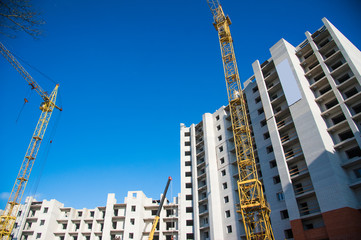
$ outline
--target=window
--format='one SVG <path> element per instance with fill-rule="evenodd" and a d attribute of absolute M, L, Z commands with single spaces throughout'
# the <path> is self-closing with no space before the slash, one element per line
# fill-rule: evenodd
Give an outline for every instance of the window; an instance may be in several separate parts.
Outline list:
<path fill-rule="evenodd" d="M 255 100 L 255 102 L 256 104 L 260 102 L 261 101 L 261 97 L 259 95 Z"/>
<path fill-rule="evenodd" d="M 262 115 L 260 114 L 264 113 L 264 110 L 265 109 L 261 108 L 256 111 L 258 111 L 258 115 Z"/>
<path fill-rule="evenodd" d="M 269 145 L 266 149 L 268 154 L 273 152 L 273 149 L 272 144 L 270 147 Z"/>
<path fill-rule="evenodd" d="M 185 164 L 185 166 L 191 166 L 191 161 L 186 161 Z"/>
<path fill-rule="evenodd" d="M 321 95 L 322 95 L 330 90 L 331 90 L 331 86 L 329 85 L 324 88 L 319 90 L 320 94 Z"/>
<path fill-rule="evenodd" d="M 289 218 L 288 211 L 286 210 L 282 210 L 284 211 L 280 211 L 281 219 L 288 219 Z"/>
<path fill-rule="evenodd" d="M 36 238 L 37 239 L 41 238 L 41 233 L 37 233 Z"/>
<path fill-rule="evenodd" d="M 218 131 L 221 129 L 221 126 L 219 125 L 216 127 Z"/>
<path fill-rule="evenodd" d="M 339 134 L 338 135 L 341 141 L 343 141 L 350 138 L 354 137 L 354 135 L 351 130 L 350 130 L 343 132 Z"/>
<path fill-rule="evenodd" d="M 221 141 L 222 139 L 222 135 L 218 136 L 218 141 Z"/>
<path fill-rule="evenodd" d="M 352 108 L 356 115 L 357 114 L 361 112 L 361 104 L 359 104 L 357 105 L 352 107 Z"/>
<path fill-rule="evenodd" d="M 278 174 L 277 176 L 273 177 L 273 181 L 275 185 L 276 184 L 280 183 L 280 178 Z"/>
<path fill-rule="evenodd" d="M 90 240 L 90 236 L 86 236 L 86 240 Z"/>
<path fill-rule="evenodd" d="M 220 116 L 218 114 L 216 117 L 217 122 L 220 118 Z"/>
<path fill-rule="evenodd" d="M 65 229 L 67 228 L 67 224 L 62 224 L 62 228 Z"/>
<path fill-rule="evenodd" d="M 41 220 L 40 222 L 40 226 L 43 226 L 45 224 L 45 220 Z"/>
<path fill-rule="evenodd" d="M 187 233 L 186 238 L 188 240 L 193 240 L 194 238 L 194 234 L 190 233 Z"/>
<path fill-rule="evenodd" d="M 94 217 L 94 211 L 90 211 L 90 216 L 93 217 Z"/>
<path fill-rule="evenodd" d="M 223 146 L 221 146 L 220 148 L 219 146 L 219 151 L 222 152 L 223 152 Z"/>
<path fill-rule="evenodd" d="M 78 239 L 77 236 L 73 236 L 73 240 L 77 240 Z"/>
<path fill-rule="evenodd" d="M 135 220 L 136 219 L 132 218 L 130 220 L 131 225 L 135 225 Z"/>
<path fill-rule="evenodd" d="M 75 226 L 75 231 L 76 231 L 80 228 L 80 224 L 78 222 Z"/>
<path fill-rule="evenodd" d="M 346 151 L 345 152 L 348 158 L 351 159 L 355 157 L 361 157 L 361 150 L 358 146 L 353 148 L 352 148 Z"/>
<path fill-rule="evenodd" d="M 190 156 L 191 155 L 191 151 L 185 151 L 185 156 Z"/>
<path fill-rule="evenodd" d="M 81 217 L 82 216 L 82 212 L 80 210 L 78 213 L 78 217 Z"/>
<path fill-rule="evenodd" d="M 21 216 L 22 212 L 23 211 L 19 211 L 17 215 L 19 218 Z"/>
<path fill-rule="evenodd" d="M 43 213 L 47 213 L 48 212 L 48 208 L 46 208 L 48 207 L 44 208 Z"/>
<path fill-rule="evenodd" d="M 267 133 L 263 134 L 263 136 L 265 140 L 269 138 L 270 138 L 270 136 L 269 132 L 265 132 Z"/>
<path fill-rule="evenodd" d="M 233 226 L 229 225 L 227 227 L 227 233 L 232 233 L 232 227 Z"/>
<path fill-rule="evenodd" d="M 223 164 L 224 164 L 225 161 L 223 156 L 220 160 L 220 163 Z"/>
<path fill-rule="evenodd" d="M 186 226 L 193 226 L 193 220 L 187 220 L 186 222 Z"/>
<path fill-rule="evenodd" d="M 90 229 L 92 229 L 92 224 L 90 222 L 88 225 L 88 229 L 92 230 Z"/>
<path fill-rule="evenodd" d="M 229 202 L 229 197 L 227 196 L 224 197 L 224 202 L 227 203 Z"/>
<path fill-rule="evenodd" d="M 270 168 L 273 168 L 277 166 L 276 160 L 273 160 L 269 162 L 270 166 Z"/>
<path fill-rule="evenodd" d="M 186 183 L 185 186 L 187 188 L 192 188 L 192 184 L 190 183 Z"/>
<path fill-rule="evenodd" d="M 134 237 L 134 233 L 129 233 L 129 239 L 133 239 Z"/>
<path fill-rule="evenodd" d="M 307 224 L 306 223 L 304 227 L 305 229 L 306 230 L 313 229 L 314 227 L 315 226 L 311 223 Z"/>
<path fill-rule="evenodd" d="M 188 213 L 192 213 L 193 212 L 193 208 L 191 207 L 186 207 L 186 212 Z"/>
<path fill-rule="evenodd" d="M 335 117 L 331 118 L 332 121 L 334 125 L 335 125 L 345 120 L 346 119 L 344 115 L 342 114 L 340 115 L 339 115 Z"/>
<path fill-rule="evenodd" d="M 188 137 L 186 136 L 190 136 L 190 132 L 186 132 L 185 131 L 184 136 Z"/>
<path fill-rule="evenodd" d="M 192 198 L 193 200 L 192 195 L 186 195 L 186 200 L 192 200 Z"/>
<path fill-rule="evenodd" d="M 326 109 L 329 109 L 338 104 L 338 103 L 337 99 L 335 99 L 326 103 L 325 104 Z"/>
<path fill-rule="evenodd" d="M 131 206 L 131 211 L 134 212 L 136 211 L 136 206 L 132 205 L 134 206 Z"/>
<path fill-rule="evenodd" d="M 191 144 L 188 140 L 186 143 L 185 141 L 185 146 L 191 146 Z"/>
<path fill-rule="evenodd" d="M 226 212 L 225 210 L 225 214 L 226 218 L 229 218 L 230 216 L 230 211 L 228 209 Z"/>
<path fill-rule="evenodd" d="M 118 216 L 118 209 L 114 209 L 114 216 Z"/>
<path fill-rule="evenodd" d="M 221 185 L 223 185 L 223 189 L 227 189 L 227 187 L 228 187 L 226 182 Z"/>
<path fill-rule="evenodd" d="M 357 168 L 359 169 L 355 169 L 353 170 L 357 178 L 361 178 L 361 168 Z"/>
<path fill-rule="evenodd" d="M 192 173 L 191 175 L 191 172 L 185 172 L 185 177 L 191 177 Z"/>
<path fill-rule="evenodd" d="M 257 86 L 252 89 L 253 93 L 256 93 L 258 91 L 258 87 Z"/>
<path fill-rule="evenodd" d="M 222 170 L 221 173 L 222 176 L 225 176 L 226 174 L 226 170 Z"/>
<path fill-rule="evenodd" d="M 261 127 L 265 126 L 267 123 L 266 119 L 262 120 L 260 123 Z"/>
<path fill-rule="evenodd" d="M 284 234 L 286 239 L 288 239 L 293 238 L 293 234 L 291 229 L 286 229 L 288 230 L 284 230 Z"/>

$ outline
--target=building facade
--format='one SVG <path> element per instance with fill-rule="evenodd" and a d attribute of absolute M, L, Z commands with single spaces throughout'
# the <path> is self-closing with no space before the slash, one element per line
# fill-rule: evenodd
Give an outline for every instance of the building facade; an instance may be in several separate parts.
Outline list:
<path fill-rule="evenodd" d="M 21 206 L 13 233 L 14 240 L 108 240 L 140 239 L 144 240 L 148 238 L 153 222 L 159 206 L 159 200 L 148 199 L 142 191 L 131 191 L 125 198 L 124 203 L 117 203 L 114 194 L 108 194 L 107 202 L 106 206 L 100 207 L 93 209 L 77 209 L 66 207 L 61 203 L 53 199 L 49 201 L 45 200 L 39 202 L 30 197 L 27 198 L 25 204 Z M 153 239 L 159 239 L 174 240 L 178 239 L 178 198 L 175 197 L 172 202 L 165 200 L 156 232 Z"/>
<path fill-rule="evenodd" d="M 275 239 L 359 239 L 361 235 L 361 134 L 361 52 L 338 30 L 327 19 L 323 19 L 324 26 L 313 33 L 305 32 L 306 40 L 296 47 L 282 39 L 270 48 L 271 58 L 261 64 L 257 61 L 252 64 L 255 74 L 244 83 L 244 88 L 254 140 L 255 154 L 260 179 L 263 183 L 265 195 L 271 207 L 271 218 Z M 187 127 L 181 124 L 181 196 L 179 212 L 180 216 L 180 239 L 244 239 L 244 229 L 235 205 L 239 202 L 236 183 L 238 176 L 230 118 L 228 107 L 222 107 L 213 114 L 205 113 L 201 122 Z"/>

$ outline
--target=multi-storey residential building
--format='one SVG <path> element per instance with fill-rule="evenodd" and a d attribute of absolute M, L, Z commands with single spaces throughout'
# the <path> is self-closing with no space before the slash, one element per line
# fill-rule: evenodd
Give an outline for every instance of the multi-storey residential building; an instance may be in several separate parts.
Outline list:
<path fill-rule="evenodd" d="M 313 33 L 305 32 L 306 40 L 296 47 L 282 39 L 270 49 L 271 58 L 261 64 L 257 61 L 253 63 L 254 75 L 244 83 L 244 92 L 247 102 L 254 141 L 256 159 L 260 179 L 263 183 L 265 195 L 272 209 L 271 218 L 275 239 L 360 239 L 361 233 L 361 134 L 361 52 L 338 30 L 327 19 L 323 19 L 324 26 Z M 179 211 L 180 215 L 180 239 L 241 239 L 245 237 L 241 219 L 236 207 L 239 202 L 236 183 L 238 176 L 230 118 L 227 107 L 222 107 L 213 114 L 205 113 L 200 123 L 186 127 L 181 124 L 181 198 Z"/>
<path fill-rule="evenodd" d="M 159 200 L 148 199 L 142 191 L 130 191 L 125 199 L 124 203 L 117 203 L 114 194 L 108 194 L 107 202 L 106 206 L 93 209 L 77 209 L 66 207 L 61 203 L 55 200 L 36 201 L 31 197 L 27 198 L 25 204 L 21 206 L 18 216 L 13 234 L 13 239 L 24 240 L 97 240 L 148 239 L 152 224 L 159 206 Z M 178 198 L 174 198 L 172 202 L 165 200 L 154 239 L 159 239 L 174 240 L 178 239 Z"/>

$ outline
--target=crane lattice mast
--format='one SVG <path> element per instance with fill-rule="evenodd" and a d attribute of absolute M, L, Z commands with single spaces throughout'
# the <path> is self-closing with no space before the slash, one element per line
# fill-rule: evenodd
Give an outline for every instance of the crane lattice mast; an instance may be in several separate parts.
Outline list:
<path fill-rule="evenodd" d="M 0 52 L 21 75 L 36 92 L 41 96 L 44 101 L 40 106 L 41 114 L 27 150 L 11 193 L 3 214 L 0 217 L 0 240 L 6 240 L 11 239 L 11 234 L 15 223 L 22 197 L 28 181 L 33 166 L 49 121 L 53 111 L 54 107 L 62 111 L 62 109 L 55 104 L 59 85 L 56 85 L 50 96 L 36 83 L 30 75 L 13 56 L 10 51 L 6 49 L 4 45 L 0 42 Z"/>
<path fill-rule="evenodd" d="M 230 113 L 231 117 L 239 176 L 239 179 L 237 183 L 240 203 L 238 212 L 241 213 L 247 240 L 273 240 L 274 238 L 270 221 L 270 208 L 264 197 L 262 185 L 258 177 L 252 142 L 251 132 L 248 120 L 246 102 L 241 86 L 233 45 L 233 41 L 231 36 L 230 29 L 231 22 L 228 16 L 225 15 L 221 6 L 218 0 L 207 0 L 209 6 L 211 10 L 214 20 L 214 26 L 218 33 L 221 51 L 228 96 Z"/>

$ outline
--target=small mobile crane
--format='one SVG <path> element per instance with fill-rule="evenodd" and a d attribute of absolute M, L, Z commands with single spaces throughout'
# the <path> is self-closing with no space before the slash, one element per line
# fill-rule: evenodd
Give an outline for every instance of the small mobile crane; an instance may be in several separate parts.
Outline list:
<path fill-rule="evenodd" d="M 160 217 L 160 213 L 162 209 L 165 198 L 169 187 L 169 185 L 172 179 L 173 178 L 169 177 L 163 194 L 161 199 L 160 204 L 158 208 L 158 210 L 152 225 L 152 228 L 149 235 L 148 240 L 153 240 L 154 234 Z"/>

